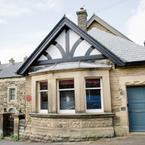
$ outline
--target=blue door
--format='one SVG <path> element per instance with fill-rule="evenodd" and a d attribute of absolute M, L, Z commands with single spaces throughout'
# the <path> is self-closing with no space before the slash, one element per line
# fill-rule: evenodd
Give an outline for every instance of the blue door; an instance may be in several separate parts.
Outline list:
<path fill-rule="evenodd" d="M 130 132 L 144 132 L 145 130 L 145 86 L 140 86 L 138 87 L 128 87 L 127 90 L 128 100 L 128 104 L 129 120 L 129 126 Z"/>

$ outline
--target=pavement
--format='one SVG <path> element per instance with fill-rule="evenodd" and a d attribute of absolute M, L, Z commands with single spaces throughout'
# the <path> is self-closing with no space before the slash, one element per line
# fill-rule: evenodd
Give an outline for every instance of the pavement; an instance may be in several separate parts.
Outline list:
<path fill-rule="evenodd" d="M 27 141 L 24 142 L 18 141 L 17 142 L 11 141 L 7 139 L 0 140 L 0 145 L 145 145 L 145 135 L 129 135 L 131 136 L 124 137 L 108 138 L 104 139 L 100 139 L 96 141 L 79 142 L 67 142 L 51 143 L 39 143 Z"/>

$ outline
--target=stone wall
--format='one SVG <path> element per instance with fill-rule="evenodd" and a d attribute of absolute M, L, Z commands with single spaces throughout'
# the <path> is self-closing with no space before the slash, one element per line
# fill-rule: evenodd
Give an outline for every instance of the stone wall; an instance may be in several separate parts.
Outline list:
<path fill-rule="evenodd" d="M 112 103 L 112 112 L 115 113 L 114 123 L 114 127 L 116 136 L 120 136 L 127 135 L 129 132 L 129 126 L 128 119 L 129 121 L 128 115 L 127 98 L 127 86 L 132 86 L 145 85 L 145 67 L 137 68 L 139 67 L 133 67 L 135 68 L 129 67 L 131 68 L 121 68 L 113 69 L 110 74 L 110 80 Z"/>
<path fill-rule="evenodd" d="M 113 33 L 105 27 L 103 26 L 99 23 L 95 21 L 93 21 L 91 25 L 87 28 L 88 31 L 92 29 L 93 28 L 97 28 L 101 30 L 112 34 L 115 35 L 114 33 Z"/>
<path fill-rule="evenodd" d="M 112 120 L 113 114 L 92 115 L 57 115 L 59 114 L 53 115 L 45 115 L 31 114 L 31 120 L 27 126 L 25 132 L 26 133 L 21 134 L 21 138 L 25 139 L 29 139 L 33 141 L 39 141 L 43 142 L 52 141 L 74 141 L 93 140 L 103 137 L 113 137 L 114 135 L 113 122 Z"/>
<path fill-rule="evenodd" d="M 18 78 L 14 78 L 0 79 L 0 113 L 2 113 L 6 107 L 7 111 L 11 108 L 16 108 L 17 111 L 21 110 L 24 114 L 26 109 L 25 110 L 26 105 L 25 100 L 25 79 L 24 77 L 20 77 Z M 16 96 L 17 94 L 17 99 L 12 101 L 9 101 L 8 96 L 8 88 L 10 87 L 16 87 L 17 92 Z"/>

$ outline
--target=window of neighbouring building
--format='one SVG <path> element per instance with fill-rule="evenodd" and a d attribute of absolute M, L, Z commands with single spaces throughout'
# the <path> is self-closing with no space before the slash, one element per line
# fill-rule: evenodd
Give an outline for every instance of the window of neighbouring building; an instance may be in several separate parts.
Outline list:
<path fill-rule="evenodd" d="M 11 87 L 9 88 L 8 89 L 8 97 L 9 101 L 17 100 L 16 99 L 16 87 Z"/>
<path fill-rule="evenodd" d="M 71 80 L 59 80 L 59 112 L 62 113 L 75 113 L 75 97 L 74 84 L 74 80 L 70 79 Z"/>
<path fill-rule="evenodd" d="M 39 100 L 38 103 L 39 101 L 38 107 L 39 105 L 39 112 L 42 113 L 47 113 L 48 111 L 48 82 L 46 81 L 42 81 L 38 82 L 38 94 Z"/>
<path fill-rule="evenodd" d="M 86 107 L 87 111 L 102 111 L 102 98 L 101 87 L 101 83 L 100 79 L 87 79 L 85 80 L 86 94 Z"/>

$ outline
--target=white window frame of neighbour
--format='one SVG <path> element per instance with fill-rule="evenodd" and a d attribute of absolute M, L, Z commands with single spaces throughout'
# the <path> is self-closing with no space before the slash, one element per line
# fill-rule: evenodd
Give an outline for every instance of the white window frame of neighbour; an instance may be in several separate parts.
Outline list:
<path fill-rule="evenodd" d="M 8 102 L 12 102 L 17 100 L 17 87 L 15 86 L 11 86 L 13 87 L 8 87 L 8 91 L 7 94 L 8 92 L 8 96 L 7 99 L 8 97 Z M 10 91 L 11 89 L 15 89 L 15 95 L 14 99 L 9 99 L 11 98 L 10 94 L 11 96 Z"/>
<path fill-rule="evenodd" d="M 66 91 L 70 90 L 74 91 L 74 107 L 75 105 L 75 83 L 74 78 L 70 78 L 66 79 L 57 80 L 57 84 L 58 92 L 57 90 L 58 94 L 58 112 L 64 114 L 62 113 L 67 114 L 75 114 L 75 109 L 69 110 L 64 110 L 60 109 L 60 91 Z M 62 80 L 66 81 L 64 80 L 73 80 L 74 82 L 74 88 L 73 88 L 59 89 L 59 81 L 62 81 Z"/>
<path fill-rule="evenodd" d="M 102 84 L 102 78 L 95 78 L 97 77 L 93 78 L 87 78 L 89 77 L 85 78 L 85 84 L 84 82 L 85 86 L 85 100 L 86 112 L 89 113 L 95 113 L 104 112 L 103 98 L 103 91 L 102 87 L 103 89 Z M 100 95 L 101 99 L 101 108 L 99 109 L 87 109 L 87 101 L 86 94 L 86 90 L 100 90 L 100 93 L 101 97 Z M 100 81 L 100 87 L 94 87 L 90 88 L 92 87 L 88 88 L 86 86 L 86 80 L 88 79 L 99 79 Z"/>
<path fill-rule="evenodd" d="M 37 84 L 37 90 L 38 104 L 38 109 L 39 113 L 46 114 L 48 113 L 48 106 L 47 107 L 47 109 L 41 109 L 41 92 L 47 92 L 47 93 L 48 94 L 48 82 L 47 80 L 41 80 L 43 81 L 38 81 Z M 47 82 L 47 90 L 40 90 L 40 83 L 43 82 Z M 48 105 L 48 98 L 47 99 L 47 105 Z M 47 97 L 49 96 L 47 95 Z"/>

